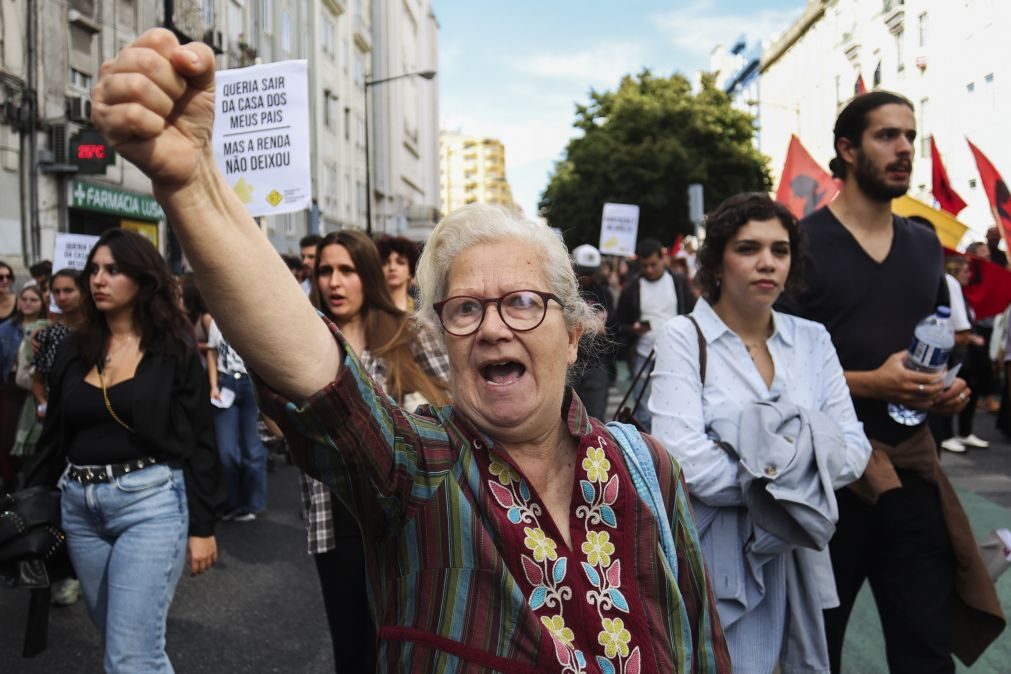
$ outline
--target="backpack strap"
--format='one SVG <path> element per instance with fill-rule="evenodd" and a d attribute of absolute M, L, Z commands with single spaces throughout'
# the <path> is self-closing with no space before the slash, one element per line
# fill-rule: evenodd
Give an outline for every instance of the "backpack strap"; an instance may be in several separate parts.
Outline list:
<path fill-rule="evenodd" d="M 624 459 L 639 497 L 648 507 L 656 520 L 659 532 L 659 544 L 676 583 L 678 578 L 678 566 L 675 545 L 659 483 L 653 463 L 652 453 L 641 434 L 634 426 L 617 422 L 609 422 L 606 426 L 612 436 L 621 447 Z"/>

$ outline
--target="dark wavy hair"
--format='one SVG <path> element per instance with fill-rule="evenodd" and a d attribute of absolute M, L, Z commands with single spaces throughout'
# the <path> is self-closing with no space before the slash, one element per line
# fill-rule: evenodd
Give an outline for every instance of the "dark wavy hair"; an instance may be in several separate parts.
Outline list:
<path fill-rule="evenodd" d="M 328 306 L 320 299 L 318 279 L 323 250 L 330 245 L 340 245 L 347 250 L 361 281 L 363 296 L 361 311 L 367 345 L 373 355 L 384 360 L 387 372 L 387 392 L 401 402 L 406 394 L 418 392 L 433 404 L 442 404 L 448 401 L 444 383 L 429 377 L 414 360 L 411 345 L 415 338 L 414 324 L 409 315 L 396 306 L 386 283 L 378 250 L 373 241 L 363 233 L 351 230 L 344 230 L 326 234 L 317 246 L 313 270 L 310 298 L 314 306 L 333 321 Z"/>
<path fill-rule="evenodd" d="M 178 284 L 164 259 L 152 243 L 140 234 L 124 229 L 110 229 L 103 233 L 90 251 L 85 267 L 78 281 L 82 296 L 81 308 L 82 324 L 78 332 L 78 342 L 81 355 L 88 362 L 99 362 L 110 333 L 104 314 L 96 307 L 90 288 L 90 279 L 94 266 L 93 259 L 98 249 L 104 246 L 108 248 L 119 270 L 137 283 L 139 290 L 133 305 L 134 321 L 141 335 L 141 348 L 145 351 L 162 352 L 181 359 L 195 346 L 190 325 L 180 305 Z"/>
<path fill-rule="evenodd" d="M 834 178 L 846 179 L 847 166 L 839 153 L 839 142 L 840 138 L 846 138 L 854 148 L 860 148 L 863 134 L 869 123 L 868 117 L 869 113 L 883 106 L 891 104 L 903 105 L 914 111 L 913 103 L 899 94 L 883 90 L 879 90 L 855 96 L 838 115 L 834 128 L 834 139 L 833 146 L 837 155 L 828 163 Z"/>
<path fill-rule="evenodd" d="M 739 229 L 752 220 L 762 221 L 777 218 L 787 230 L 790 244 L 791 266 L 786 282 L 786 294 L 796 293 L 801 270 L 803 237 L 797 218 L 782 204 L 772 200 L 767 194 L 759 192 L 737 194 L 725 200 L 711 213 L 706 217 L 705 226 L 706 237 L 697 257 L 698 268 L 696 279 L 704 296 L 711 304 L 717 302 L 720 296 L 719 276 L 722 271 L 723 259 L 726 247 Z"/>
<path fill-rule="evenodd" d="M 411 240 L 401 236 L 384 235 L 375 241 L 381 262 L 385 263 L 391 253 L 395 252 L 407 259 L 411 277 L 415 276 L 417 263 L 420 256 L 420 250 L 418 244 Z"/>

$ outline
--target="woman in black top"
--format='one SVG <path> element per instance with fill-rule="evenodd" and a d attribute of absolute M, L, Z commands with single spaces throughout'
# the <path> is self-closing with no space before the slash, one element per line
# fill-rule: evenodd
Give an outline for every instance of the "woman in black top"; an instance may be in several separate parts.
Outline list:
<path fill-rule="evenodd" d="M 103 633 L 106 672 L 172 671 L 164 648 L 167 611 L 187 558 L 193 575 L 207 570 L 217 559 L 214 524 L 223 495 L 207 382 L 184 315 L 177 303 L 176 285 L 163 259 L 147 239 L 130 231 L 116 229 L 103 234 L 92 249 L 81 281 L 83 321 L 79 331 L 63 341 L 49 375 L 49 402 L 35 470 L 29 472 L 28 483 L 58 483 L 62 493 L 63 524 L 70 554 L 92 619 Z"/>

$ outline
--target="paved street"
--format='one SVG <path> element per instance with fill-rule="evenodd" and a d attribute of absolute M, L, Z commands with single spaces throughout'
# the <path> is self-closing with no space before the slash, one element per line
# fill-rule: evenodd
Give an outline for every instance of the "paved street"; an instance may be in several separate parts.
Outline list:
<path fill-rule="evenodd" d="M 270 477 L 270 507 L 264 517 L 250 523 L 221 523 L 219 530 L 220 561 L 212 571 L 202 577 L 182 579 L 169 618 L 169 651 L 178 673 L 197 672 L 333 672 L 333 666 L 315 572 L 305 549 L 303 524 L 298 515 L 297 470 L 281 463 Z M 32 661 L 19 658 L 27 594 L 0 589 L 0 672 L 54 674 L 101 671 L 101 651 L 98 636 L 81 603 L 51 612 L 50 650 Z M 977 433 L 996 442 L 989 450 L 977 450 L 961 456 L 945 453 L 942 462 L 960 490 L 978 538 L 997 526 L 1011 526 L 1011 444 L 997 439 L 991 415 L 979 415 Z M 863 596 L 852 620 L 845 660 L 847 672 L 858 674 L 885 674 L 883 643 L 870 595 Z M 985 674 L 1007 674 L 1011 660 L 1011 632 L 1007 632 L 987 653 L 969 672 Z M 1011 572 L 998 583 L 1006 614 L 1011 614 Z M 617 392 L 612 393 L 612 408 L 618 401 Z"/>
<path fill-rule="evenodd" d="M 241 672 L 318 673 L 334 671 L 325 616 L 314 566 L 306 551 L 304 524 L 300 518 L 297 470 L 280 462 L 271 477 L 268 510 L 259 520 L 247 523 L 224 522 L 218 525 L 219 563 L 209 572 L 196 578 L 183 575 L 168 619 L 168 651 L 177 672 L 228 674 Z M 50 649 L 31 661 L 19 658 L 28 594 L 3 589 L 0 596 L 0 673 L 49 674 L 101 672 L 102 653 L 98 633 L 87 616 L 82 601 L 68 608 L 53 608 L 50 618 Z"/>

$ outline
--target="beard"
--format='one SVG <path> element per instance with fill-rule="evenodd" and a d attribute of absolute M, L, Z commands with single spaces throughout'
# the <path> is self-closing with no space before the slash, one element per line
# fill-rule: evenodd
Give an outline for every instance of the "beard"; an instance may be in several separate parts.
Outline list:
<path fill-rule="evenodd" d="M 885 182 L 873 163 L 862 151 L 857 150 L 857 161 L 854 168 L 853 175 L 861 191 L 870 199 L 881 202 L 888 202 L 905 194 L 909 188 L 909 183 L 902 185 L 891 185 Z M 908 171 L 910 167 L 908 162 L 900 161 L 886 167 L 885 171 L 900 167 Z"/>

